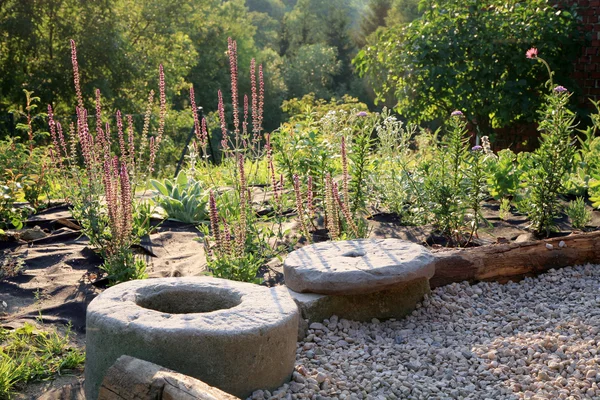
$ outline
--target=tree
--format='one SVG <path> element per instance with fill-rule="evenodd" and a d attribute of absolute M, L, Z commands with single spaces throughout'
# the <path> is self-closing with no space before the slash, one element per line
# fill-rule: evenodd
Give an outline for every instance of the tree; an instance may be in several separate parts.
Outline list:
<path fill-rule="evenodd" d="M 313 93 L 319 98 L 330 98 L 333 94 L 333 88 L 334 76 L 339 72 L 340 64 L 337 58 L 337 52 L 335 48 L 320 44 L 301 46 L 296 55 L 288 58 L 284 72 L 285 81 L 288 89 L 288 98 L 297 97 L 301 97 L 306 94 Z"/>
<path fill-rule="evenodd" d="M 386 24 L 386 19 L 391 8 L 392 0 L 370 0 L 360 21 L 360 28 L 355 38 L 355 42 L 358 48 L 363 47 L 366 43 L 366 38 L 380 27 L 385 26 Z"/>
<path fill-rule="evenodd" d="M 535 46 L 556 71 L 555 81 L 573 89 L 574 82 L 568 78 L 573 62 L 580 52 L 582 35 L 578 28 L 578 16 L 575 8 L 556 9 L 546 0 L 532 0 L 525 2 L 514 0 L 427 0 L 424 15 L 410 24 L 382 31 L 359 53 L 354 62 L 361 75 L 370 78 L 380 100 L 391 93 L 397 100 L 397 110 L 405 116 L 418 121 L 426 121 L 448 116 L 453 109 L 460 109 L 485 132 L 492 127 L 504 126 L 520 120 L 532 120 L 540 103 L 539 90 L 548 78 L 547 74 L 538 63 L 533 64 L 525 58 L 525 50 Z"/>
<path fill-rule="evenodd" d="M 391 8 L 385 20 L 386 26 L 390 27 L 411 22 L 422 15 L 422 13 L 419 9 L 419 0 L 392 0 Z"/>
<path fill-rule="evenodd" d="M 72 88 L 72 78 L 69 41 L 72 38 L 84 45 L 80 49 L 81 64 L 86 68 L 85 74 L 86 82 L 116 74 L 121 64 L 119 53 L 105 50 L 118 48 L 120 39 L 117 33 L 112 10 L 114 0 L 107 0 L 103 2 L 85 2 L 78 0 L 61 0 L 51 1 L 33 0 L 29 1 L 7 0 L 0 3 L 0 50 L 0 70 L 2 77 L 0 84 L 0 111 L 23 102 L 23 88 L 34 91 L 40 98 L 42 104 L 53 103 L 57 112 L 69 109 L 66 105 L 71 103 L 74 96 Z"/>

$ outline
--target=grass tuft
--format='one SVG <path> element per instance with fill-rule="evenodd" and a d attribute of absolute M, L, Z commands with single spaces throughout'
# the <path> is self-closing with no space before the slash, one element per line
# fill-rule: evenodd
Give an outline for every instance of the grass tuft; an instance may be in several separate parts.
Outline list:
<path fill-rule="evenodd" d="M 85 356 L 81 350 L 70 346 L 69 339 L 71 332 L 70 325 L 63 336 L 55 330 L 38 330 L 33 325 L 27 324 L 15 330 L 0 329 L 0 399 L 10 399 L 16 391 L 23 388 L 26 383 L 49 380 L 68 371 L 80 368 L 84 362 Z"/>

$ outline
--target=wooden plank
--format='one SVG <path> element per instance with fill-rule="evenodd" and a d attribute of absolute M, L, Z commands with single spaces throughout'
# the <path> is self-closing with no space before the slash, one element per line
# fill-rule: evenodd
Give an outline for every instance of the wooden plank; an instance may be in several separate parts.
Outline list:
<path fill-rule="evenodd" d="M 239 400 L 239 398 L 222 391 L 194 378 L 170 370 L 149 362 L 128 356 L 121 356 L 108 370 L 100 387 L 98 400 L 145 400 L 149 399 L 164 400 Z"/>
<path fill-rule="evenodd" d="M 573 234 L 568 236 L 521 243 L 496 244 L 464 249 L 454 249 L 442 251 L 435 253 L 436 259 L 435 263 L 436 271 L 430 282 L 432 288 L 441 286 L 455 282 L 497 281 L 502 282 L 521 279 L 525 276 L 537 274 L 553 268 L 558 268 L 589 263 L 600 263 L 600 231 L 591 233 Z M 564 247 L 559 246 L 560 242 L 564 242 Z"/>

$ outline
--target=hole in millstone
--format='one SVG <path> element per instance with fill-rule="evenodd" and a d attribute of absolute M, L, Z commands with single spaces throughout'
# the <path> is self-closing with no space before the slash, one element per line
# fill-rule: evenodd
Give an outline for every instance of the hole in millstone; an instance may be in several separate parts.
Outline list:
<path fill-rule="evenodd" d="M 349 257 L 353 258 L 365 256 L 367 254 L 363 251 L 355 250 L 353 250 L 346 253 L 342 254 L 343 257 Z"/>
<path fill-rule="evenodd" d="M 169 287 L 164 288 L 154 287 L 151 294 L 141 293 L 136 300 L 136 304 L 141 307 L 165 313 L 176 314 L 206 313 L 219 310 L 233 308 L 241 303 L 241 297 L 237 294 L 223 288 L 204 288 L 200 289 Z"/>

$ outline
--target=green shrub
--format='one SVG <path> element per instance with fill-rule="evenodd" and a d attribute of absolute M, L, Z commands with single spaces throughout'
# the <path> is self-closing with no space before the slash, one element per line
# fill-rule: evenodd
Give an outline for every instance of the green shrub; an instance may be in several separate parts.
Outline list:
<path fill-rule="evenodd" d="M 382 30 L 358 54 L 353 62 L 361 75 L 369 77 L 380 100 L 391 97 L 398 101 L 396 111 L 416 122 L 444 118 L 452 109 L 466 110 L 467 120 L 476 122 L 476 129 L 487 135 L 491 127 L 502 127 L 521 120 L 534 120 L 535 112 L 543 101 L 537 94 L 544 84 L 537 72 L 544 67 L 540 65 L 532 70 L 527 60 L 522 56 L 530 46 L 537 44 L 557 70 L 557 79 L 570 86 L 573 81 L 569 77 L 574 62 L 580 55 L 583 32 L 579 28 L 580 18 L 575 5 L 557 10 L 552 2 L 545 0 L 520 1 L 516 0 L 426 0 L 421 3 L 425 11 L 422 17 L 408 24 Z"/>

